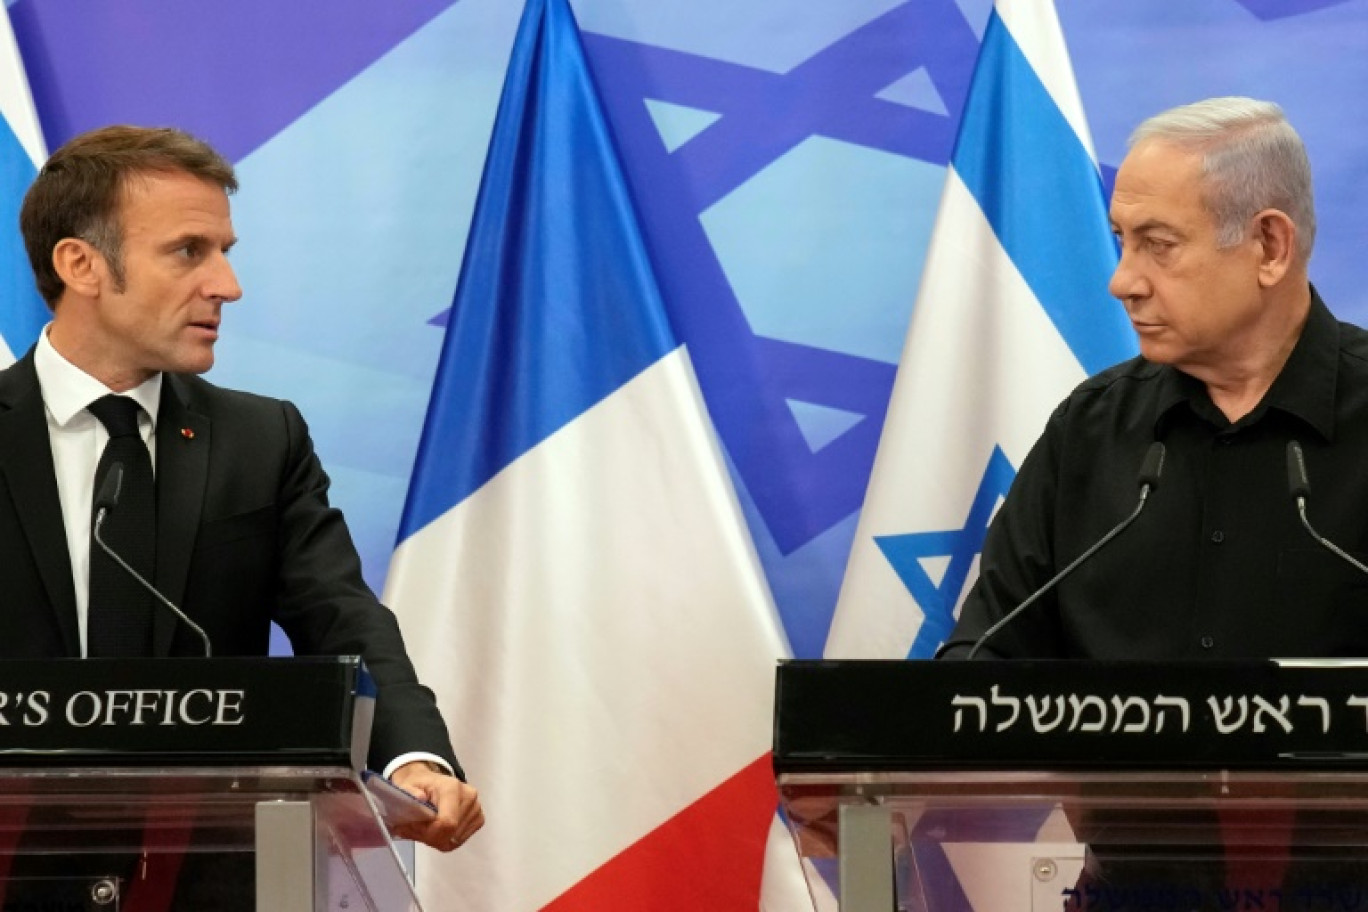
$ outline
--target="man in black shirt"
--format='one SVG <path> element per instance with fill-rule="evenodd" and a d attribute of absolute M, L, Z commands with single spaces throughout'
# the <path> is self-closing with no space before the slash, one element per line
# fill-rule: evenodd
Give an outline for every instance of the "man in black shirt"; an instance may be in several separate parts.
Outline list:
<path fill-rule="evenodd" d="M 1161 441 L 1168 451 L 1160 482 L 1136 523 L 1046 596 L 987 640 L 981 656 L 1117 659 L 1368 656 L 1368 578 L 1314 542 L 1302 526 L 1288 484 L 1287 443 L 1300 442 L 1312 487 L 1307 514 L 1320 533 L 1349 552 L 1368 551 L 1368 332 L 1334 319 L 1309 283 L 1307 268 L 1315 231 L 1310 171 L 1303 145 L 1276 105 L 1245 99 L 1214 99 L 1159 114 L 1137 129 L 1117 178 L 1110 215 L 1122 256 L 1109 288 L 1124 306 L 1138 335 L 1142 355 L 1085 381 L 1058 407 L 1024 464 L 986 539 L 979 578 L 941 655 L 962 658 L 981 635 L 1134 509 L 1138 495 L 1137 473 L 1151 443 Z"/>
<path fill-rule="evenodd" d="M 1368 550 L 1368 331 L 1336 321 L 1309 283 L 1307 266 L 1316 232 L 1310 170 L 1303 144 L 1275 104 L 1225 97 L 1163 112 L 1138 127 L 1117 177 L 1110 216 L 1122 255 L 1109 289 L 1123 304 L 1138 336 L 1142 355 L 1085 381 L 1057 408 L 1026 460 L 988 533 L 981 560 L 982 571 L 940 656 L 963 658 L 986 632 L 1136 508 L 1141 464 L 1155 440 L 1167 449 L 1162 475 L 1136 522 L 1059 585 L 986 640 L 979 655 L 1012 658 L 1169 659 L 1368 656 L 1368 577 L 1314 542 L 1301 523 L 1289 486 L 1288 443 L 1299 442 L 1312 488 L 1307 514 L 1320 533 L 1351 553 Z M 1183 821 L 1179 844 L 1124 844 L 1149 821 L 1143 809 L 1090 808 L 1085 802 L 1070 815 L 1078 838 L 1092 846 L 1078 895 L 1145 896 L 1155 887 L 1196 897 L 1196 907 L 1219 909 L 1232 888 L 1280 884 L 1283 896 L 1319 895 L 1334 887 L 1360 888 L 1362 848 L 1307 846 L 1306 818 L 1258 819 L 1259 873 L 1222 856 L 1220 831 L 1232 822 L 1196 804 Z M 1277 849 L 1276 830 L 1294 825 L 1293 849 Z"/>

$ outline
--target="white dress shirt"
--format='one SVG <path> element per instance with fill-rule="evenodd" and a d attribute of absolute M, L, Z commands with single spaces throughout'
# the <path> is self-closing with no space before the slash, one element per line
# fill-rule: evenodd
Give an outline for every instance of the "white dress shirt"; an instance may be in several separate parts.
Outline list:
<path fill-rule="evenodd" d="M 40 334 L 35 353 L 35 367 L 43 399 L 63 522 L 74 583 L 81 655 L 86 656 L 89 591 L 91 516 L 95 472 L 109 436 L 103 425 L 86 409 L 89 404 L 112 392 L 102 383 L 69 362 L 51 346 L 46 329 Z M 120 394 L 135 400 L 142 408 L 138 418 L 140 433 L 146 445 L 153 438 L 163 376 L 157 374 L 137 387 Z M 156 457 L 155 446 L 148 446 L 155 472 Z"/>

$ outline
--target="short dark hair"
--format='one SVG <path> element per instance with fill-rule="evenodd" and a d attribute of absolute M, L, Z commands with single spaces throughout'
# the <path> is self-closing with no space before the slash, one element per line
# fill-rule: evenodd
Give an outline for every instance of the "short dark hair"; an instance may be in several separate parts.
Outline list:
<path fill-rule="evenodd" d="M 79 134 L 53 153 L 38 174 L 24 199 L 20 214 L 20 226 L 38 290 L 49 306 L 55 305 L 65 287 L 52 262 L 53 249 L 65 238 L 79 238 L 93 245 L 108 261 L 117 288 L 125 283 L 121 255 L 123 236 L 119 215 L 122 193 L 132 177 L 160 173 L 185 173 L 217 185 L 229 194 L 238 188 L 233 166 L 208 144 L 178 129 L 114 125 Z"/>

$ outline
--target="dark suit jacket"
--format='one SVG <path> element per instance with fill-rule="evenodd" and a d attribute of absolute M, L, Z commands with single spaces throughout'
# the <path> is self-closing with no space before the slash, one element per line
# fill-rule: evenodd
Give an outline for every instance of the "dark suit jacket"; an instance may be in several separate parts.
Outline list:
<path fill-rule="evenodd" d="M 193 375 L 165 375 L 156 427 L 157 535 L 155 585 L 207 631 L 216 656 L 266 655 L 271 621 L 279 622 L 299 655 L 358 654 L 364 658 L 379 688 L 369 762 L 377 770 L 405 751 L 424 751 L 443 757 L 461 774 L 431 691 L 418 683 L 393 614 L 379 603 L 362 579 L 360 562 L 341 514 L 327 502 L 329 481 L 316 456 L 303 418 L 291 403 L 219 388 Z M 74 589 L 43 404 L 31 353 L 0 373 L 0 659 L 80 656 Z M 158 609 L 154 621 L 154 656 L 199 655 L 202 645 L 169 612 Z"/>

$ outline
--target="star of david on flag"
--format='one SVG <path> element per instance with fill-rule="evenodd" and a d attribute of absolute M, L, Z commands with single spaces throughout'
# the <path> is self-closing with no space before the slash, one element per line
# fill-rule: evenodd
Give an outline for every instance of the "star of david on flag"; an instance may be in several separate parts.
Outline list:
<path fill-rule="evenodd" d="M 1135 342 L 1121 306 L 1109 297 L 1106 286 L 1117 261 L 1101 181 L 1054 5 L 1036 0 L 998 0 L 990 17 L 966 104 L 885 425 L 825 653 L 828 658 L 927 658 L 944 639 L 975 577 L 976 560 L 990 517 L 1055 405 L 1086 376 L 1135 354 Z M 938 583 L 927 570 L 937 559 L 946 565 Z"/>
<path fill-rule="evenodd" d="M 958 529 L 878 536 L 873 540 L 923 611 L 924 620 L 908 653 L 909 658 L 927 657 L 947 638 L 954 625 L 956 608 L 962 599 L 975 561 L 982 549 L 988 526 L 998 504 L 1006 495 L 1016 471 L 1000 448 L 995 448 L 962 528 Z M 927 561 L 944 558 L 946 566 L 936 582 L 928 570 Z"/>

